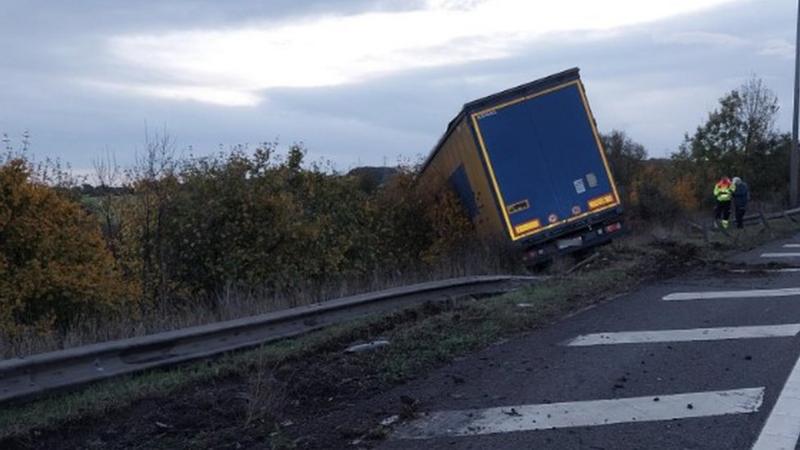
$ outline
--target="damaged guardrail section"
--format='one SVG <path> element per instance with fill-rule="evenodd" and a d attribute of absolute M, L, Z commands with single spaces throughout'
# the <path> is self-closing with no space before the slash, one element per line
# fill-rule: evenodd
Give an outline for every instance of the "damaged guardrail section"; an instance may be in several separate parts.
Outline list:
<path fill-rule="evenodd" d="M 800 218 L 793 217 L 800 215 L 800 208 L 796 208 L 783 211 L 771 213 L 766 213 L 761 212 L 753 214 L 747 215 L 743 218 L 743 224 L 748 226 L 751 225 L 761 225 L 766 229 L 770 229 L 769 220 L 785 219 L 795 224 L 800 224 Z M 708 241 L 710 238 L 710 234 L 712 227 L 710 223 L 699 224 L 689 220 L 689 225 L 703 234 L 705 240 Z M 722 231 L 727 234 L 726 230 L 719 230 Z"/>
<path fill-rule="evenodd" d="M 294 336 L 334 324 L 377 313 L 392 311 L 428 301 L 441 301 L 463 296 L 497 294 L 537 281 L 540 277 L 501 276 L 475 276 L 424 283 L 343 298 L 251 317 L 215 323 L 139 337 L 101 343 L 31 356 L 0 361 L 0 402 L 31 396 L 53 390 L 71 387 L 107 378 L 175 364 L 259 345 L 267 342 Z"/>

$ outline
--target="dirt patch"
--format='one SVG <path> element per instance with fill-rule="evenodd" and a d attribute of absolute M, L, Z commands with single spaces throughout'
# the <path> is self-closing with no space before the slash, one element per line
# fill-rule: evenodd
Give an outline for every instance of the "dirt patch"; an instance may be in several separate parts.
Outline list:
<path fill-rule="evenodd" d="M 9 449 L 45 448 L 50 449 L 94 448 L 101 449 L 158 448 L 281 448 L 322 449 L 347 447 L 354 440 L 370 441 L 384 437 L 374 424 L 392 413 L 403 411 L 398 404 L 392 407 L 369 411 L 351 408 L 356 404 L 366 401 L 394 385 L 379 374 L 374 365 L 378 355 L 345 355 L 336 353 L 320 355 L 306 360 L 286 363 L 274 369 L 256 367 L 249 373 L 185 387 L 167 398 L 149 398 L 138 401 L 130 407 L 117 410 L 105 417 L 89 416 L 65 424 L 53 430 L 33 430 L 24 435 L 0 441 L 0 448 Z"/>
<path fill-rule="evenodd" d="M 205 386 L 195 386 L 184 390 L 168 400 L 156 398 L 142 400 L 129 409 L 121 409 L 106 417 L 89 417 L 69 423 L 50 433 L 34 430 L 26 436 L 2 442 L 3 448 L 94 448 L 114 449 L 151 447 L 149 448 L 183 448 L 198 443 L 201 438 L 208 447 L 239 440 L 246 444 L 253 444 L 252 440 L 241 434 L 232 434 L 229 424 L 233 422 L 242 423 L 245 403 L 243 393 L 244 379 L 233 377 Z"/>

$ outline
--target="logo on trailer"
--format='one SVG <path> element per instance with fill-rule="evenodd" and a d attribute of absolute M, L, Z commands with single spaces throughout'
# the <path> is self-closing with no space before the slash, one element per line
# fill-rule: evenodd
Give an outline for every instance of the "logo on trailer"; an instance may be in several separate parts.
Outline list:
<path fill-rule="evenodd" d="M 582 211 L 581 207 L 577 205 L 576 205 L 572 207 L 572 211 L 571 209 L 573 215 L 577 215 L 581 213 Z"/>
<path fill-rule="evenodd" d="M 548 216 L 548 220 L 550 224 L 554 223 L 558 221 L 558 216 L 555 214 L 551 214 Z"/>

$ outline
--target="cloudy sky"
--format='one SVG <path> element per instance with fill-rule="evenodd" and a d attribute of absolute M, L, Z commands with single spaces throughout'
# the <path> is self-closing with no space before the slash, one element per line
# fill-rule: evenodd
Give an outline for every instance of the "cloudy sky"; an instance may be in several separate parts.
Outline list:
<path fill-rule="evenodd" d="M 235 145 L 277 140 L 283 145 L 302 140 L 313 159 L 331 159 L 341 171 L 357 165 L 377 165 L 427 153 L 464 102 L 571 67 L 579 67 L 601 130 L 621 129 L 645 145 L 652 156 L 664 156 L 680 145 L 684 132 L 694 130 L 722 95 L 756 73 L 778 94 L 781 104 L 780 129 L 790 129 L 796 2 L 788 0 L 448 0 L 228 0 L 104 0 L 48 1 L 0 0 L 0 128 L 17 147 L 24 131 L 29 130 L 34 157 L 58 157 L 83 170 L 108 151 L 123 165 L 132 163 L 145 139 L 145 129 L 167 129 L 179 147 L 202 155 Z"/>

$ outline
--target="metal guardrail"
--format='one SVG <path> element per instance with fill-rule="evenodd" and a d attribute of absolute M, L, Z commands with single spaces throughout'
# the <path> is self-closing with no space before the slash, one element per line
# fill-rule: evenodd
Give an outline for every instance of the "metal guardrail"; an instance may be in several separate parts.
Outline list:
<path fill-rule="evenodd" d="M 766 214 L 762 212 L 748 215 L 743 218 L 743 223 L 745 226 L 754 225 L 761 225 L 768 230 L 770 229 L 769 221 L 780 219 L 784 219 L 796 224 L 800 224 L 800 220 L 794 217 L 800 215 L 800 208 L 797 208 Z M 696 229 L 701 232 L 702 232 L 706 241 L 710 240 L 710 233 L 712 229 L 711 225 L 706 223 L 700 224 L 689 220 L 691 227 Z M 725 234 L 729 234 L 726 230 L 722 229 L 718 229 Z"/>
<path fill-rule="evenodd" d="M 418 284 L 353 296 L 246 318 L 214 323 L 144 336 L 95 344 L 20 358 L 0 360 L 0 402 L 32 396 L 57 389 L 69 388 L 94 381 L 216 355 L 230 351 L 253 347 L 264 343 L 305 333 L 334 324 L 377 313 L 391 311 L 430 301 L 439 301 L 472 295 L 499 294 L 542 279 L 542 277 L 489 276 L 475 276 Z"/>

